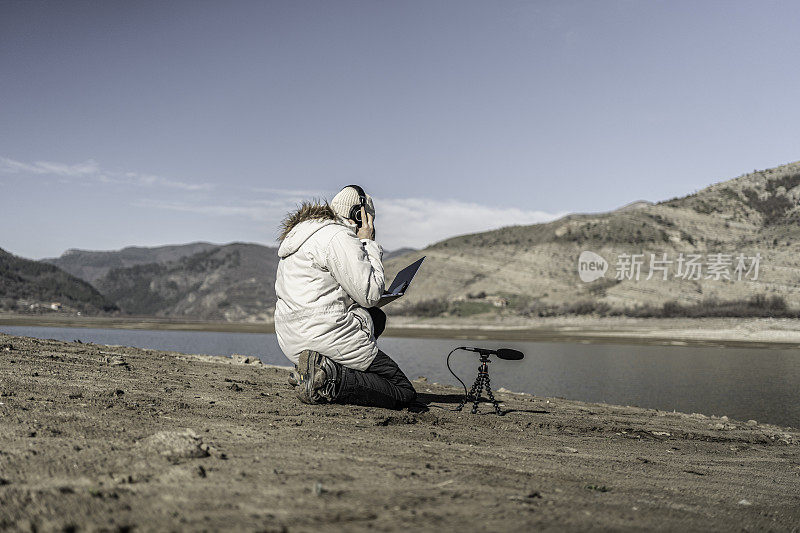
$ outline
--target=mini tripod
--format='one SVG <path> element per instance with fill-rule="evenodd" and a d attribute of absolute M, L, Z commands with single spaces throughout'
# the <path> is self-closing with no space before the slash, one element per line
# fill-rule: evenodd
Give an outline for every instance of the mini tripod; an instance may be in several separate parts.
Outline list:
<path fill-rule="evenodd" d="M 461 411 L 471 396 L 473 399 L 473 406 L 471 411 L 473 414 L 477 413 L 480 400 L 480 394 L 485 386 L 487 396 L 494 406 L 496 415 L 502 415 L 498 402 L 495 398 L 491 389 L 488 369 L 489 357 L 489 353 L 481 353 L 480 358 L 480 365 L 478 369 L 478 374 L 469 392 L 461 401 L 455 411 Z"/>

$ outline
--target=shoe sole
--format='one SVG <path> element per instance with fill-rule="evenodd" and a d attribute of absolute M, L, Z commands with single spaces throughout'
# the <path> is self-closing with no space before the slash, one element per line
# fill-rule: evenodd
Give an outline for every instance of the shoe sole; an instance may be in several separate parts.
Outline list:
<path fill-rule="evenodd" d="M 300 353 L 298 361 L 297 369 L 299 380 L 297 387 L 295 389 L 295 394 L 300 401 L 307 404 L 315 404 L 319 403 L 319 396 L 313 389 L 314 378 L 319 366 L 319 362 L 320 354 L 310 350 L 306 350 Z"/>

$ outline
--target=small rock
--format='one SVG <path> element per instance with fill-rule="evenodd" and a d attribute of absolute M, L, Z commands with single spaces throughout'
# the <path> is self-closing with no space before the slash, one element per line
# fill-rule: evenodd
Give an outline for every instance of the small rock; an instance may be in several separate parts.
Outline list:
<path fill-rule="evenodd" d="M 751 419 L 746 422 L 747 426 L 749 426 L 753 427 L 758 425 L 758 422 L 755 420 Z"/>
<path fill-rule="evenodd" d="M 241 391 L 244 389 L 236 383 L 231 383 L 227 388 L 230 390 L 237 392 Z"/>
<path fill-rule="evenodd" d="M 251 362 L 251 358 L 247 356 L 240 354 L 233 354 L 232 353 L 231 358 L 234 364 L 250 364 Z"/>
<path fill-rule="evenodd" d="M 319 496 L 325 492 L 327 492 L 323 487 L 321 483 L 320 482 L 316 482 L 314 486 L 314 495 Z"/>
<path fill-rule="evenodd" d="M 168 431 L 156 433 L 143 441 L 144 447 L 152 453 L 160 455 L 173 462 L 177 462 L 182 459 L 206 457 L 210 455 L 208 445 L 204 444 L 199 436 L 192 429 L 187 429 L 183 431 Z"/>
<path fill-rule="evenodd" d="M 568 447 L 564 446 L 566 447 L 559 447 L 557 451 L 564 453 L 578 453 L 578 451 L 576 448 Z"/>
<path fill-rule="evenodd" d="M 722 423 L 715 423 L 713 424 L 709 424 L 709 428 L 712 429 L 717 430 L 721 430 L 725 429 L 725 425 Z"/>
<path fill-rule="evenodd" d="M 415 380 L 421 382 L 426 382 L 428 381 L 427 377 L 423 376 L 420 376 Z"/>
<path fill-rule="evenodd" d="M 728 416 L 723 416 L 719 418 L 721 419 L 720 420 L 724 422 L 727 422 L 729 420 Z"/>
<path fill-rule="evenodd" d="M 753 505 L 752 504 L 749 500 L 745 499 L 743 499 L 738 502 L 738 505 L 747 506 Z"/>
<path fill-rule="evenodd" d="M 127 366 L 128 364 L 122 357 L 118 356 L 112 356 L 110 357 L 106 357 L 105 359 L 106 363 L 110 366 Z"/>

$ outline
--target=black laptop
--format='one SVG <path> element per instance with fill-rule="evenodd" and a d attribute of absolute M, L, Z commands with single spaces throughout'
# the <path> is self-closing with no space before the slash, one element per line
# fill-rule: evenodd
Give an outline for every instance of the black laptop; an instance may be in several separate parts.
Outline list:
<path fill-rule="evenodd" d="M 385 291 L 376 306 L 381 307 L 403 296 L 417 272 L 425 257 L 423 257 L 403 269 L 397 274 L 392 283 Z"/>

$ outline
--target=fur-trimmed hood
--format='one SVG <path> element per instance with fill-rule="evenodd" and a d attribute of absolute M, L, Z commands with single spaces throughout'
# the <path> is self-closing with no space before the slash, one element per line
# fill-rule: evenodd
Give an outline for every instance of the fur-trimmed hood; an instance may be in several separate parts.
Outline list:
<path fill-rule="evenodd" d="M 281 233 L 279 237 L 280 242 L 284 240 L 295 226 L 302 222 L 309 220 L 335 220 L 337 216 L 331 207 L 327 202 L 323 203 L 303 201 L 296 211 L 288 213 L 281 223 L 280 228 Z"/>
<path fill-rule="evenodd" d="M 281 232 L 280 236 L 281 244 L 278 251 L 279 257 L 284 258 L 296 252 L 305 241 L 320 229 L 331 224 L 349 225 L 335 213 L 328 203 L 303 202 L 296 211 L 288 214 L 282 222 L 280 228 Z"/>

